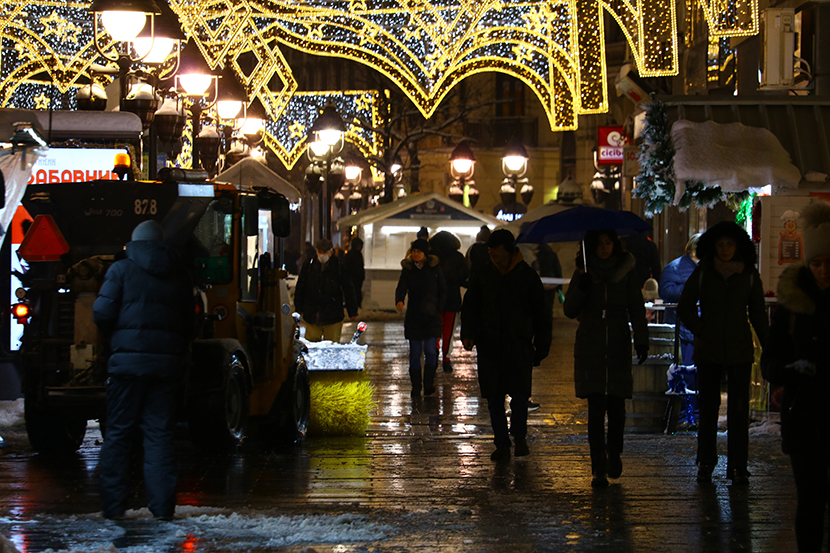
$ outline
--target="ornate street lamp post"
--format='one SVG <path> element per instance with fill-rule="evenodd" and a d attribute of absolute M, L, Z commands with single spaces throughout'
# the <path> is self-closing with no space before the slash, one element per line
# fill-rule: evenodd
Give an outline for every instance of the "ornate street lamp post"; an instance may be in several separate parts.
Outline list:
<path fill-rule="evenodd" d="M 502 158 L 502 170 L 505 176 L 501 189 L 502 201 L 506 208 L 511 209 L 511 216 L 516 215 L 521 216 L 525 211 L 517 212 L 516 199 L 516 192 L 520 191 L 522 202 L 526 205 L 531 201 L 534 191 L 532 186 L 524 176 L 526 174 L 529 157 L 523 144 L 519 141 L 513 141 L 508 145 Z"/>
<path fill-rule="evenodd" d="M 334 159 L 343 150 L 346 129 L 345 125 L 333 106 L 329 105 L 325 107 L 310 129 L 307 139 L 309 159 L 321 169 L 321 189 L 319 193 L 319 220 L 318 235 L 315 240 L 322 238 L 331 238 L 331 192 L 328 181 Z"/>

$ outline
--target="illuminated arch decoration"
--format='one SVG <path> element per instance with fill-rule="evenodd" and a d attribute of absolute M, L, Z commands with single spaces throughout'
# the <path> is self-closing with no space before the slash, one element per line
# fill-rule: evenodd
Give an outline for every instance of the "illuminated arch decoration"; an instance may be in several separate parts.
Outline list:
<path fill-rule="evenodd" d="M 499 71 L 523 80 L 542 102 L 553 130 L 576 129 L 578 114 L 608 111 L 602 10 L 610 12 L 624 31 L 641 76 L 674 75 L 677 71 L 677 32 L 675 21 L 675 0 L 450 0 L 438 3 L 425 0 L 171 0 L 171 7 L 179 14 L 185 33 L 196 41 L 211 66 L 230 63 L 246 85 L 250 97 L 259 97 L 273 122 L 279 120 L 297 93 L 297 84 L 278 46 L 284 44 L 308 53 L 349 58 L 376 69 L 391 79 L 429 117 L 450 89 L 471 74 Z M 24 5 L 14 0 L 1 0 L 0 36 L 3 40 L 0 105 L 21 107 L 72 107 L 71 92 L 96 58 L 87 3 L 61 0 L 32 0 Z M 698 0 L 713 36 L 723 37 L 755 34 L 758 30 L 758 0 Z M 239 57 L 251 54 L 257 59 L 252 69 L 244 69 Z M 279 150 L 278 141 L 272 132 L 269 144 Z M 60 96 L 61 106 L 50 104 Z M 56 88 L 42 89 L 49 82 Z M 281 155 L 291 158 L 288 148 Z"/>

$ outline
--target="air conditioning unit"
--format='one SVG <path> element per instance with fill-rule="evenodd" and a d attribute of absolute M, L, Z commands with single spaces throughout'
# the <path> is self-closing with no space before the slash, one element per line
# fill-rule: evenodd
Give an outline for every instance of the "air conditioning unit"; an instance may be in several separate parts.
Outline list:
<path fill-rule="evenodd" d="M 786 89 L 792 87 L 794 82 L 795 15 L 793 8 L 770 8 L 763 11 L 762 16 L 762 22 L 763 46 L 761 64 L 761 89 Z"/>

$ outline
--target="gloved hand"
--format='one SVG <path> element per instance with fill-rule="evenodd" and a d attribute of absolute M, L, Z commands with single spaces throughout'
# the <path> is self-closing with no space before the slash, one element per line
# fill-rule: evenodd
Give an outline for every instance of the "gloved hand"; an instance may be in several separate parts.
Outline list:
<path fill-rule="evenodd" d="M 648 356 L 649 346 L 645 344 L 635 345 L 635 350 L 637 355 L 638 363 L 640 366 L 647 360 Z"/>
<path fill-rule="evenodd" d="M 816 365 L 812 362 L 808 360 L 804 359 L 800 359 L 796 361 L 785 366 L 785 368 L 793 370 L 803 375 L 808 376 L 814 376 L 816 373 Z"/>

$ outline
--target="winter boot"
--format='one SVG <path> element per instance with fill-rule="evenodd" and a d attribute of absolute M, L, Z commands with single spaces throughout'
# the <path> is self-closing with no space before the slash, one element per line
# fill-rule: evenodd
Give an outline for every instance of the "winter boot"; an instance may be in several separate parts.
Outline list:
<path fill-rule="evenodd" d="M 448 359 L 444 359 L 442 363 L 442 365 L 443 371 L 447 373 L 452 372 L 453 368 L 450 360 Z"/>
<path fill-rule="evenodd" d="M 434 381 L 437 369 L 437 365 L 425 365 L 424 370 L 424 395 L 427 396 L 432 395 L 435 391 Z"/>
<path fill-rule="evenodd" d="M 515 456 L 518 457 L 526 456 L 530 454 L 529 448 L 525 437 L 515 436 Z"/>
<path fill-rule="evenodd" d="M 621 457 L 619 452 L 610 452 L 609 450 L 607 461 L 607 477 L 614 479 L 621 477 L 623 467 L 622 464 Z"/>
<path fill-rule="evenodd" d="M 422 382 L 421 371 L 420 367 L 410 367 L 409 370 L 410 379 L 412 386 L 411 397 L 420 397 L 421 389 Z"/>

